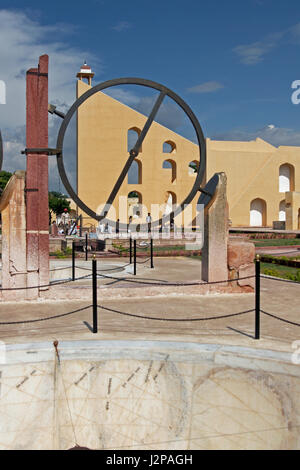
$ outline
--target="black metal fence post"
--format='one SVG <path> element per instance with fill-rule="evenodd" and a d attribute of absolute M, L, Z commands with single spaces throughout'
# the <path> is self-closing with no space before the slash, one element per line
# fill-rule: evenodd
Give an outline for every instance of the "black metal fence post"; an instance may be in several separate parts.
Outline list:
<path fill-rule="evenodd" d="M 256 340 L 260 339 L 260 259 L 259 255 L 256 255 L 255 264 L 255 338 Z"/>
<path fill-rule="evenodd" d="M 79 236 L 82 237 L 82 213 L 79 217 L 80 222 L 79 227 Z"/>
<path fill-rule="evenodd" d="M 94 254 L 94 257 L 92 261 L 92 286 L 93 306 L 93 333 L 97 333 L 98 331 L 98 327 L 97 308 L 98 310 L 97 303 L 97 262 Z"/>
<path fill-rule="evenodd" d="M 87 262 L 88 258 L 88 234 L 86 231 L 85 238 L 85 259 Z"/>
<path fill-rule="evenodd" d="M 129 250 L 130 264 L 132 264 L 132 239 L 130 235 L 129 242 Z"/>
<path fill-rule="evenodd" d="M 134 239 L 134 275 L 136 275 L 136 239 Z"/>
<path fill-rule="evenodd" d="M 149 267 L 154 268 L 153 257 L 153 239 L 151 236 L 150 243 L 150 252 L 151 262 L 151 266 Z"/>
<path fill-rule="evenodd" d="M 75 242 L 73 239 L 72 244 L 72 281 L 76 280 L 75 279 Z"/>

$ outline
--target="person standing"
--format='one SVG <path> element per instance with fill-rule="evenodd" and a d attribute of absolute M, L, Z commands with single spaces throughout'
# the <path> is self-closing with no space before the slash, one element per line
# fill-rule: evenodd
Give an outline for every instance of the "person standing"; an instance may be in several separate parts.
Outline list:
<path fill-rule="evenodd" d="M 148 225 L 148 233 L 151 233 L 151 226 L 152 218 L 150 213 L 149 212 L 146 218 L 146 221 Z"/>
<path fill-rule="evenodd" d="M 130 226 L 132 223 L 133 217 L 131 216 L 129 216 L 129 219 L 127 227 L 127 232 L 129 233 L 131 232 L 131 228 Z"/>

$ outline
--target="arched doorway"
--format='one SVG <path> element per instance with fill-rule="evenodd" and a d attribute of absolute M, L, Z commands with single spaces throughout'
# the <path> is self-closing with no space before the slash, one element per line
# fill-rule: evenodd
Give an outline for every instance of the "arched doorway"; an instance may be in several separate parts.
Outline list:
<path fill-rule="evenodd" d="M 250 226 L 256 227 L 265 226 L 266 226 L 266 202 L 259 198 L 255 198 L 257 199 L 252 200 L 250 206 Z"/>
<path fill-rule="evenodd" d="M 279 192 L 284 193 L 282 192 L 294 191 L 294 174 L 295 174 L 293 165 L 287 164 L 288 163 L 281 165 L 279 169 Z"/>
<path fill-rule="evenodd" d="M 282 200 L 279 205 L 279 221 L 286 221 L 286 215 L 285 200 Z"/>
<path fill-rule="evenodd" d="M 173 205 L 176 204 L 177 200 L 175 193 L 168 191 L 166 194 L 166 201 L 164 215 L 167 215 L 171 213 L 174 208 Z"/>

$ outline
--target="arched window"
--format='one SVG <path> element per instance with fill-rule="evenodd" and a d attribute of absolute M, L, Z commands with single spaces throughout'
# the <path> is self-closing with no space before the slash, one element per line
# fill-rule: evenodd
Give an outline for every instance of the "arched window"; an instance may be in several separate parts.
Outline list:
<path fill-rule="evenodd" d="M 134 147 L 141 132 L 141 130 L 140 129 L 136 127 L 133 127 L 129 129 L 127 135 L 127 151 L 130 152 L 130 150 Z M 142 145 L 141 148 L 139 150 L 140 153 L 142 150 Z"/>
<path fill-rule="evenodd" d="M 262 226 L 266 226 L 266 202 L 263 200 L 259 198 L 252 200 L 250 206 L 250 226 L 258 227 Z"/>
<path fill-rule="evenodd" d="M 141 161 L 137 160 L 134 160 L 132 163 L 128 172 L 127 179 L 128 184 L 141 184 L 142 182 L 142 165 Z"/>
<path fill-rule="evenodd" d="M 293 165 L 288 164 L 284 164 L 280 166 L 279 171 L 279 192 L 284 193 L 282 192 L 294 191 L 294 169 Z"/>
<path fill-rule="evenodd" d="M 199 162 L 196 160 L 192 161 L 188 164 L 188 174 L 191 176 L 195 176 L 197 173 L 199 165 Z"/>
<path fill-rule="evenodd" d="M 141 205 L 142 201 L 142 196 L 140 192 L 133 190 L 128 193 L 128 199 L 133 199 L 137 200 Z"/>
<path fill-rule="evenodd" d="M 175 182 L 176 178 L 176 162 L 172 160 L 165 160 L 162 165 L 163 170 L 164 169 L 168 169 L 170 172 L 170 180 L 172 183 Z"/>
<path fill-rule="evenodd" d="M 163 153 L 176 153 L 176 144 L 172 141 L 168 140 L 163 143 Z"/>
<path fill-rule="evenodd" d="M 279 205 L 279 221 L 286 221 L 286 213 L 285 204 L 285 200 L 282 200 Z"/>

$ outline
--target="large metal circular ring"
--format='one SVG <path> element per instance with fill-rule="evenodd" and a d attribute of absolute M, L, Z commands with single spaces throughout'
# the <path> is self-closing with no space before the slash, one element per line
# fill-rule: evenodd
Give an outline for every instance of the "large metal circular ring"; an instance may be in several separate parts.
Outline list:
<path fill-rule="evenodd" d="M 164 86 L 153 81 L 139 78 L 121 78 L 117 79 L 109 80 L 99 84 L 88 90 L 75 101 L 67 113 L 61 125 L 57 140 L 57 148 L 60 152 L 57 156 L 57 163 L 60 176 L 65 187 L 70 196 L 76 204 L 90 217 L 99 221 L 105 218 L 97 214 L 82 201 L 72 187 L 67 177 L 63 161 L 63 143 L 66 130 L 69 123 L 74 114 L 78 109 L 80 105 L 84 103 L 87 99 L 96 93 L 110 87 L 121 85 L 139 85 L 155 89 L 165 93 L 179 105 L 187 115 L 195 130 L 199 147 L 199 164 L 195 181 L 190 192 L 183 202 L 172 212 L 158 220 L 151 222 L 151 227 L 160 226 L 167 223 L 180 213 L 194 198 L 204 178 L 206 165 L 206 142 L 200 125 L 196 117 L 188 105 L 176 93 Z M 147 230 L 148 224 L 140 224 L 141 231 Z M 119 229 L 127 229 L 127 224 L 119 223 Z M 116 223 L 106 219 L 108 223 L 114 224 Z"/>
<path fill-rule="evenodd" d="M 0 171 L 2 170 L 3 158 L 3 143 L 1 131 L 0 129 Z"/>

